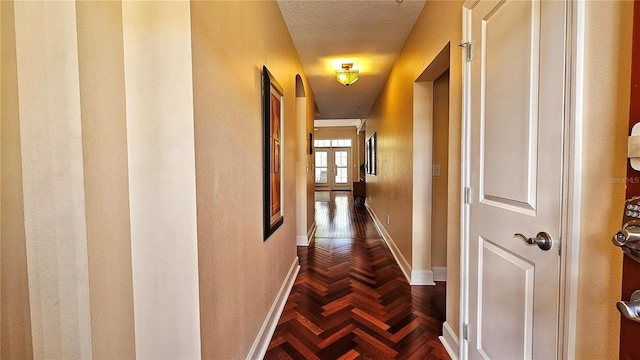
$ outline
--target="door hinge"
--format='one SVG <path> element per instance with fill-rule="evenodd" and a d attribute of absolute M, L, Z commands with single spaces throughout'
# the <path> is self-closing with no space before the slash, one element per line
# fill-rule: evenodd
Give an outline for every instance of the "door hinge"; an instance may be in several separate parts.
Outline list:
<path fill-rule="evenodd" d="M 470 204 L 470 189 L 469 187 L 465 187 L 464 190 L 464 203 L 466 204 Z"/>
<path fill-rule="evenodd" d="M 470 42 L 466 41 L 462 41 L 457 45 L 460 47 L 464 48 L 466 52 L 466 60 L 467 62 L 471 62 L 472 60 L 472 45 Z"/>
<path fill-rule="evenodd" d="M 465 324 L 467 323 L 463 324 L 463 340 L 469 340 L 469 324 Z"/>

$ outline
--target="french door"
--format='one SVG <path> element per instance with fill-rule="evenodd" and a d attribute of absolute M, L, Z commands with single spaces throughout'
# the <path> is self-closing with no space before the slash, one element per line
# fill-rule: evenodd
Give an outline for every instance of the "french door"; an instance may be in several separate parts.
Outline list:
<path fill-rule="evenodd" d="M 315 148 L 315 184 L 316 190 L 351 190 L 351 148 Z"/>

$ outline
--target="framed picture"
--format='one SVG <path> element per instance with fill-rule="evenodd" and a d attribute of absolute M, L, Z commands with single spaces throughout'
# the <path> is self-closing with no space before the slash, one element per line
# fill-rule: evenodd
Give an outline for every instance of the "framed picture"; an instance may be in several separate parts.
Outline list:
<path fill-rule="evenodd" d="M 281 87 L 265 66 L 263 66 L 262 82 L 263 106 L 263 200 L 263 212 L 264 234 L 263 240 L 267 240 L 284 222 L 283 211 L 283 143 L 284 93 Z"/>
<path fill-rule="evenodd" d="M 371 166 L 372 170 L 370 174 L 375 175 L 377 174 L 377 134 L 378 133 L 374 132 L 371 137 L 371 153 L 372 151 Z"/>
<path fill-rule="evenodd" d="M 371 136 L 367 141 L 365 145 L 365 165 L 366 173 L 370 175 L 377 175 L 377 133 L 374 132 Z"/>
<path fill-rule="evenodd" d="M 366 174 L 371 174 L 371 139 L 368 139 L 365 144 L 365 168 Z"/>

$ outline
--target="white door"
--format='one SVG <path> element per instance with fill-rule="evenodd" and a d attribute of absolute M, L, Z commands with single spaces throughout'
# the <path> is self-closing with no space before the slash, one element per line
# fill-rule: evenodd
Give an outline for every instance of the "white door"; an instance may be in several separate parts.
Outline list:
<path fill-rule="evenodd" d="M 315 186 L 316 190 L 330 190 L 330 178 L 329 171 L 330 167 L 329 160 L 330 162 L 329 148 L 315 148 Z"/>
<path fill-rule="evenodd" d="M 470 359 L 553 359 L 557 357 L 559 316 L 558 312 L 560 255 L 558 238 L 561 232 L 561 198 L 563 145 L 565 57 L 564 47 L 566 12 L 564 1 L 534 1 L 509 0 L 505 1 L 481 1 L 470 10 L 469 23 L 472 58 L 470 74 L 470 165 L 469 245 L 468 354 Z M 544 250 L 536 245 L 528 245 L 517 233 L 533 238 L 544 231 L 553 238 L 551 250 Z"/>
<path fill-rule="evenodd" d="M 351 190 L 351 148 L 316 148 L 315 153 L 315 186 L 316 190 Z"/>
<path fill-rule="evenodd" d="M 351 148 L 333 148 L 333 164 L 334 168 L 333 177 L 333 185 L 332 190 L 351 190 Z"/>

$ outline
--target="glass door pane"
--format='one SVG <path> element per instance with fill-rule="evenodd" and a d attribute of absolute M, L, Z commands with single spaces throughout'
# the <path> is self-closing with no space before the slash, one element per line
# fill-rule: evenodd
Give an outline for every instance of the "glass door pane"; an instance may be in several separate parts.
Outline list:
<path fill-rule="evenodd" d="M 315 156 L 315 183 L 318 185 L 328 185 L 328 179 L 329 181 L 328 172 L 328 151 L 324 150 L 316 149 Z"/>
<path fill-rule="evenodd" d="M 336 171 L 335 180 L 335 184 L 348 184 L 348 151 L 344 150 L 337 150 L 334 152 L 334 156 Z"/>

